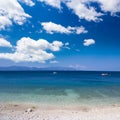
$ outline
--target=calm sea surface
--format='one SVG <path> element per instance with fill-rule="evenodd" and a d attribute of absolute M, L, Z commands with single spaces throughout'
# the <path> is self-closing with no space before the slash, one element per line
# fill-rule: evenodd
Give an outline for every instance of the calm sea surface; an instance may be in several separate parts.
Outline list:
<path fill-rule="evenodd" d="M 120 104 L 120 72 L 81 72 L 73 71 L 75 72 L 69 71 L 70 72 L 64 71 L 53 72 L 51 71 L 47 72 L 47 71 L 42 72 L 38 71 L 30 71 L 16 72 L 13 71 L 9 72 L 0 72 L 0 102 L 23 102 L 52 104 L 67 105 L 77 104 L 88 105 L 93 105 L 114 104 Z M 100 75 L 103 73 L 107 73 L 109 75 L 104 76 Z"/>

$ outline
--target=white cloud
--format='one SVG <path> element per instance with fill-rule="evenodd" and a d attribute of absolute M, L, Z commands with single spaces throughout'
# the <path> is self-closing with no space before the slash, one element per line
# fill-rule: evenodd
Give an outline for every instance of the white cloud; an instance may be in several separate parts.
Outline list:
<path fill-rule="evenodd" d="M 65 27 L 59 24 L 58 24 L 51 22 L 42 22 L 41 24 L 43 28 L 43 29 L 47 31 L 47 33 L 51 34 L 55 33 L 59 33 L 64 34 L 62 33 L 66 34 L 70 34 L 75 33 L 76 34 L 87 33 L 87 29 L 86 31 L 85 29 L 83 26 L 77 27 L 70 27 L 72 26 Z"/>
<path fill-rule="evenodd" d="M 4 38 L 0 38 L 0 47 L 12 47 L 12 46 L 9 41 L 5 40 Z"/>
<path fill-rule="evenodd" d="M 60 24 L 56 24 L 52 22 L 43 22 L 40 24 L 44 27 L 42 28 L 48 32 L 48 33 L 53 34 L 54 32 L 58 33 L 62 33 L 69 34 L 72 33 L 67 29 L 61 25 Z"/>
<path fill-rule="evenodd" d="M 90 2 L 90 0 L 38 0 L 41 2 L 47 3 L 46 4 L 56 8 L 61 9 L 61 3 L 64 3 L 69 9 L 73 10 L 74 13 L 81 19 L 86 19 L 88 21 L 101 21 L 102 19 L 98 17 L 102 16 L 102 13 L 98 12 L 97 12 L 95 8 L 90 6 L 89 7 L 85 6 L 87 5 L 85 4 Z"/>
<path fill-rule="evenodd" d="M 59 51 L 60 49 L 61 46 L 62 48 L 63 44 L 63 43 L 59 41 L 55 41 L 51 44 L 50 44 L 48 48 L 53 51 Z"/>
<path fill-rule="evenodd" d="M 85 46 L 89 46 L 95 44 L 95 40 L 93 39 L 85 39 L 83 45 Z"/>
<path fill-rule="evenodd" d="M 69 50 L 72 49 L 68 46 L 70 45 L 69 42 L 67 42 L 64 44 L 64 48 L 65 48 Z"/>
<path fill-rule="evenodd" d="M 20 2 L 25 4 L 29 6 L 34 6 L 36 4 L 31 0 L 17 0 Z"/>
<path fill-rule="evenodd" d="M 73 27 L 69 26 L 65 29 L 67 29 L 72 33 L 80 34 L 85 33 L 89 32 L 86 30 L 85 29 L 83 26 L 77 27 Z"/>
<path fill-rule="evenodd" d="M 111 14 L 112 15 L 117 14 L 115 13 L 120 12 L 120 0 L 108 0 L 110 1 L 106 0 L 96 0 L 96 2 L 99 2 L 101 7 L 102 11 L 106 12 L 110 12 Z"/>
<path fill-rule="evenodd" d="M 102 13 L 96 11 L 94 7 L 88 6 L 90 7 L 85 6 L 87 5 L 85 4 L 90 2 L 87 0 L 70 0 L 70 1 L 66 3 L 66 4 L 68 8 L 73 10 L 73 11 L 80 19 L 84 19 L 88 21 L 101 21 L 102 19 L 98 17 L 102 16 Z"/>
<path fill-rule="evenodd" d="M 69 44 L 69 42 L 67 42 L 66 41 L 65 46 L 68 46 Z"/>
<path fill-rule="evenodd" d="M 47 60 L 53 59 L 55 57 L 53 53 L 51 52 L 55 51 L 59 51 L 63 45 L 63 43 L 59 41 L 54 41 L 51 43 L 50 44 L 47 40 L 41 39 L 37 40 L 37 41 L 32 39 L 28 37 L 25 37 L 21 38 L 21 39 L 17 41 L 17 45 L 15 47 L 15 51 L 12 53 L 0 53 L 0 58 L 3 59 L 7 59 L 11 60 L 15 62 L 39 62 L 43 63 Z"/>
<path fill-rule="evenodd" d="M 37 1 L 44 2 L 46 4 L 59 9 L 61 8 L 61 0 L 39 0 Z"/>
<path fill-rule="evenodd" d="M 0 30 L 4 30 L 6 26 L 7 27 L 8 27 L 12 25 L 12 23 L 10 19 L 4 16 L 0 16 Z"/>
<path fill-rule="evenodd" d="M 72 10 L 74 14 L 76 14 L 80 19 L 84 19 L 88 21 L 102 21 L 101 15 L 102 16 L 103 14 L 104 16 L 106 12 L 110 12 L 112 16 L 113 15 L 116 15 L 117 12 L 120 12 L 120 0 L 108 0 L 110 1 L 106 0 L 39 0 L 40 2 L 44 2 L 46 4 L 56 8 L 60 9 L 62 8 L 61 3 L 65 4 L 68 8 Z M 91 6 L 91 4 L 89 4 L 94 2 L 98 4 L 98 6 L 100 6 L 102 13 L 97 11 L 95 7 L 96 6 Z"/>
<path fill-rule="evenodd" d="M 0 0 L 0 30 L 3 30 L 7 27 L 12 25 L 12 22 L 17 23 L 15 24 L 22 25 L 25 21 L 26 23 L 27 18 L 30 18 L 31 16 L 25 13 L 24 10 L 18 2 L 17 0 Z"/>

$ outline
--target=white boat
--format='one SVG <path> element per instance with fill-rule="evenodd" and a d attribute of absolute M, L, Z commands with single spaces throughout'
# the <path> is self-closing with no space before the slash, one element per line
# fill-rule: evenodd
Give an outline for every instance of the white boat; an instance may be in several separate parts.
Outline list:
<path fill-rule="evenodd" d="M 53 72 L 54 75 L 58 73 L 57 72 Z"/>
<path fill-rule="evenodd" d="M 103 76 L 107 76 L 109 74 L 107 73 L 102 73 L 101 75 Z"/>

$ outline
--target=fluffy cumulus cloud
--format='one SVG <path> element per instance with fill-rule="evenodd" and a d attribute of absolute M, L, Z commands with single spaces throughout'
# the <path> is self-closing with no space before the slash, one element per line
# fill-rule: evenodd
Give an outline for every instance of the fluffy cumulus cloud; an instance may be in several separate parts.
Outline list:
<path fill-rule="evenodd" d="M 101 13 L 96 11 L 94 7 L 89 7 L 91 6 L 87 7 L 86 4 L 87 2 L 88 4 L 89 0 L 40 0 L 38 1 L 43 2 L 47 4 L 48 5 L 52 6 L 53 7 L 57 7 L 55 8 L 61 9 L 61 3 L 65 4 L 69 9 L 73 10 L 74 13 L 81 19 L 85 19 L 89 21 L 99 21 L 103 19 L 98 18 L 103 14 Z"/>
<path fill-rule="evenodd" d="M 39 0 L 37 1 L 44 2 L 46 4 L 59 9 L 61 8 L 61 0 Z"/>
<path fill-rule="evenodd" d="M 26 22 L 27 18 L 28 18 L 32 17 L 26 13 L 25 12 L 24 10 L 18 2 L 17 0 L 0 0 L 0 30 L 4 30 L 6 27 L 11 26 L 13 22 L 17 24 L 21 25 Z"/>
<path fill-rule="evenodd" d="M 85 29 L 86 28 L 82 26 L 78 27 L 74 27 L 68 26 L 67 29 L 72 33 L 79 34 L 86 33 L 89 32 Z"/>
<path fill-rule="evenodd" d="M 113 15 L 114 15 L 119 12 L 120 12 L 120 0 L 108 0 L 110 1 L 106 0 L 38 0 L 41 2 L 47 3 L 46 4 L 56 8 L 61 9 L 62 7 L 61 8 L 61 3 L 65 4 L 68 8 L 69 9 L 71 9 L 75 15 L 76 14 L 80 19 L 84 19 L 88 21 L 102 21 L 102 20 L 101 16 L 105 15 L 106 12 L 110 12 L 112 16 Z M 100 6 L 101 10 L 101 12 L 98 12 L 94 6 L 91 6 L 90 2 L 91 3 L 96 3 Z"/>
<path fill-rule="evenodd" d="M 108 12 L 112 15 L 115 15 L 120 12 L 120 0 L 85 0 L 37 0 L 38 2 L 42 2 L 53 7 L 60 9 L 62 9 L 62 4 L 67 5 L 65 6 L 69 8 L 68 9 L 72 10 L 74 14 L 78 16 L 80 20 L 81 19 L 84 19 L 88 21 L 102 21 L 101 15 L 102 16 L 106 14 L 106 12 Z M 13 22 L 19 25 L 21 25 L 26 22 L 27 18 L 30 18 L 31 16 L 25 12 L 23 8 L 20 4 L 21 3 L 23 3 L 29 6 L 33 6 L 36 4 L 32 1 L 34 0 L 0 0 L 0 30 L 4 30 L 8 27 L 10 27 L 13 23 Z M 101 10 L 101 12 L 97 12 L 99 11 L 94 7 L 96 6 L 91 6 L 91 3 L 96 3 L 100 6 Z M 63 27 L 61 28 L 65 33 L 69 33 L 70 31 L 68 29 L 64 29 Z M 79 32 L 80 31 L 76 32 L 79 33 Z M 81 29 L 80 30 L 81 32 Z"/>
<path fill-rule="evenodd" d="M 0 38 L 0 47 L 12 47 L 12 44 L 11 46 L 10 42 L 3 38 Z"/>
<path fill-rule="evenodd" d="M 76 34 L 87 33 L 87 29 L 86 31 L 85 28 L 83 26 L 77 27 L 70 27 L 72 26 L 65 27 L 59 24 L 58 24 L 51 22 L 42 22 L 41 24 L 44 30 L 46 30 L 47 33 L 51 34 L 55 33 L 59 33 L 64 34 L 62 33 L 66 34 L 70 34 L 75 33 Z"/>
<path fill-rule="evenodd" d="M 95 40 L 93 39 L 85 39 L 83 45 L 85 46 L 89 46 L 95 44 Z"/>
<path fill-rule="evenodd" d="M 101 13 L 96 11 L 94 7 L 87 7 L 86 4 L 88 1 L 86 0 L 71 0 L 65 4 L 67 5 L 69 9 L 72 9 L 75 14 L 81 19 L 86 19 L 88 21 L 99 21 L 103 19 L 98 18 L 103 14 Z"/>
<path fill-rule="evenodd" d="M 54 58 L 55 57 L 53 53 L 51 52 L 58 51 L 59 51 L 63 45 L 63 43 L 59 41 L 54 41 L 51 43 L 50 44 L 47 40 L 41 39 L 37 40 L 37 41 L 32 39 L 28 37 L 25 37 L 21 38 L 21 39 L 17 41 L 17 43 L 15 47 L 15 51 L 12 53 L 0 53 L 0 58 L 4 59 L 8 59 L 13 61 L 16 62 L 39 62 L 43 63 L 47 60 L 50 60 Z"/>
<path fill-rule="evenodd" d="M 101 6 L 102 11 L 106 12 L 110 12 L 111 14 L 112 15 L 117 14 L 115 13 L 120 12 L 120 0 L 108 0 L 110 1 L 106 0 L 95 0 L 95 1 L 100 3 L 100 8 Z"/>
<path fill-rule="evenodd" d="M 0 12 L 0 30 L 4 30 L 7 26 L 8 27 L 12 25 L 12 21 L 8 18 L 5 16 L 1 16 L 1 9 Z"/>
<path fill-rule="evenodd" d="M 31 0 L 17 0 L 20 2 L 25 4 L 29 6 L 34 6 L 36 4 Z"/>

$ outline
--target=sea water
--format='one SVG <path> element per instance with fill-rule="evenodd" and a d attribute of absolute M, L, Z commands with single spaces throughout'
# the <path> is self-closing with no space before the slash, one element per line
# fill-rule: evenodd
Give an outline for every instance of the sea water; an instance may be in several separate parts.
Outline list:
<path fill-rule="evenodd" d="M 53 105 L 51 104 L 64 105 L 94 105 L 115 104 L 120 104 L 120 72 L 110 72 L 80 71 L 59 71 L 55 72 L 51 71 L 1 71 L 0 74 L 0 102 L 7 102 L 11 103 L 15 102 L 28 103 L 33 103 L 48 104 Z M 105 72 L 105 76 L 101 74 Z"/>

